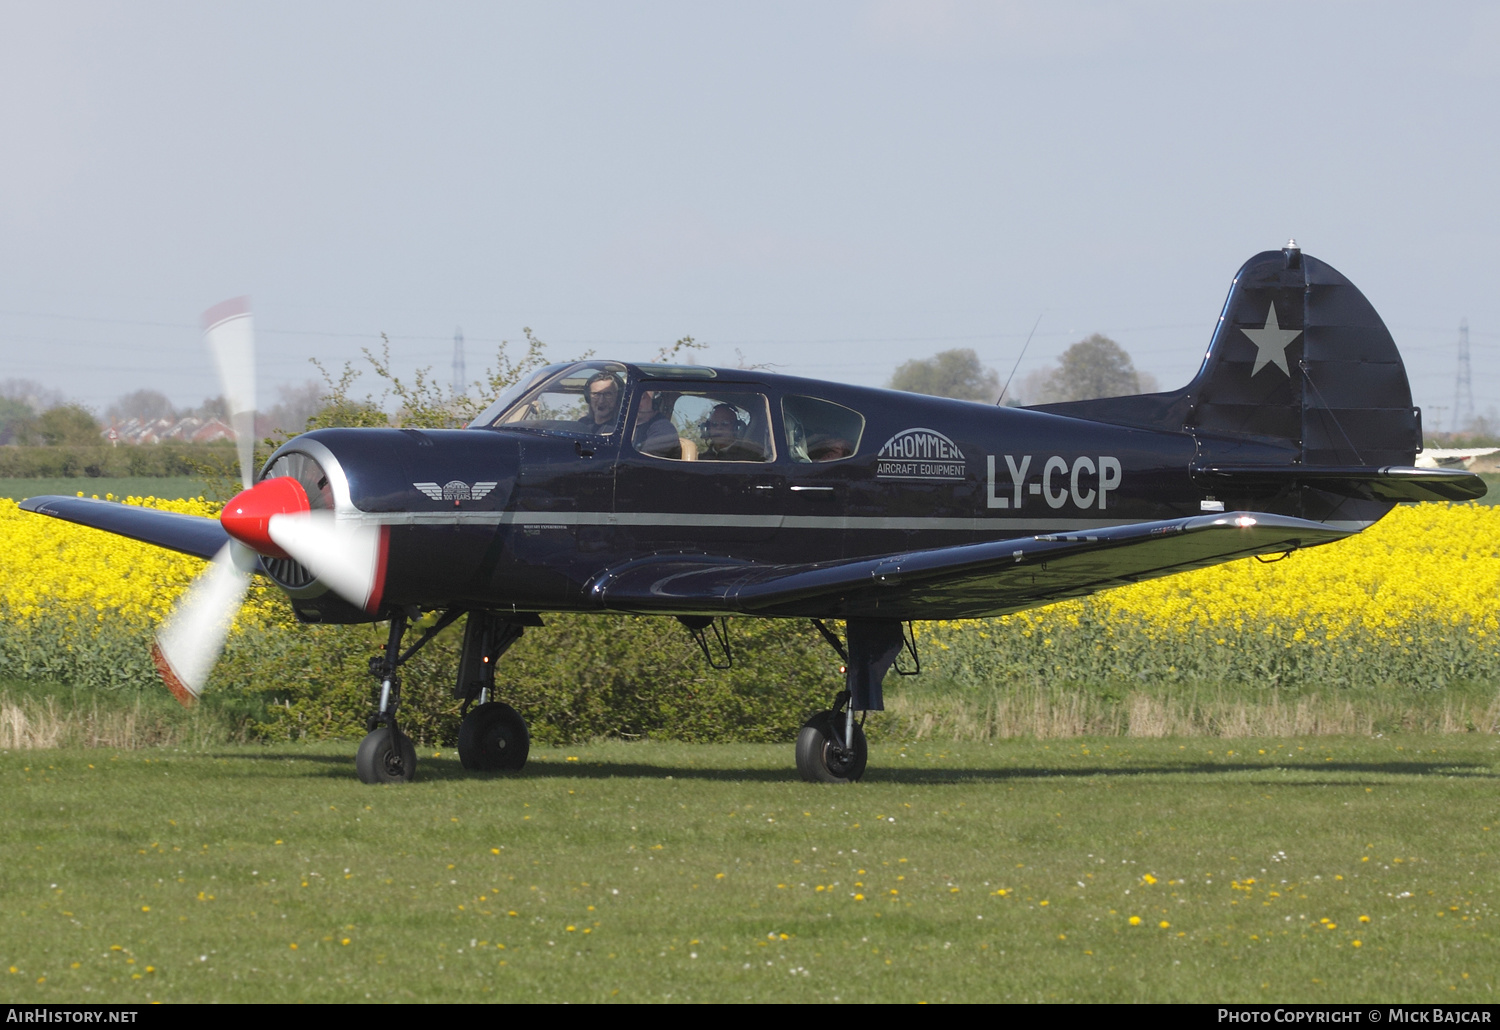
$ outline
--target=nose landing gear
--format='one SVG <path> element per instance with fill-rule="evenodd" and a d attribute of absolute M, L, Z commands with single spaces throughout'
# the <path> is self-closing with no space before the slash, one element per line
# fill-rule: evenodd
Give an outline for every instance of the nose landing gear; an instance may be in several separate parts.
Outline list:
<path fill-rule="evenodd" d="M 449 610 L 405 652 L 401 652 L 401 643 L 412 619 L 420 614 L 416 608 L 393 613 L 384 654 L 370 659 L 370 672 L 381 684 L 376 710 L 367 719 L 367 734 L 356 752 L 356 772 L 361 781 L 368 784 L 411 782 L 415 777 L 417 761 L 414 744 L 397 724 L 401 682 L 397 669 L 441 631 L 463 614 L 462 610 Z"/>

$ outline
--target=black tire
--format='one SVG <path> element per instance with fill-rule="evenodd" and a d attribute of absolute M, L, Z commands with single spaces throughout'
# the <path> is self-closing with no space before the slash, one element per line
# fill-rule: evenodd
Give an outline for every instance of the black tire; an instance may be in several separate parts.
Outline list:
<path fill-rule="evenodd" d="M 391 741 L 392 731 L 386 727 L 379 727 L 367 734 L 360 744 L 356 756 L 356 770 L 360 781 L 369 784 L 409 782 L 415 778 L 417 758 L 413 742 L 403 733 L 396 731 L 397 743 L 393 749 Z"/>
<path fill-rule="evenodd" d="M 501 702 L 489 702 L 472 709 L 461 722 L 458 737 L 458 750 L 461 763 L 465 769 L 477 771 L 521 771 L 529 757 L 530 738 L 525 720 L 513 707 Z"/>
<path fill-rule="evenodd" d="M 847 750 L 836 747 L 835 720 L 845 718 L 844 714 L 831 711 L 822 711 L 809 718 L 799 731 L 796 746 L 796 762 L 799 774 L 807 782 L 846 783 L 858 781 L 865 771 L 868 758 L 868 747 L 864 732 L 858 724 L 854 726 L 852 748 Z"/>

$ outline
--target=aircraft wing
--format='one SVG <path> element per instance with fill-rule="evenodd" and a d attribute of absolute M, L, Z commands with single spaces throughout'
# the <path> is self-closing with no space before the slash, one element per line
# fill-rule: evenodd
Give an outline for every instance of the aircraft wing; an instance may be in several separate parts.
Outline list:
<path fill-rule="evenodd" d="M 92 527 L 205 559 L 212 559 L 230 540 L 218 519 L 183 514 L 116 502 L 69 496 L 48 496 L 30 497 L 19 504 L 20 509 Z"/>
<path fill-rule="evenodd" d="M 1340 539 L 1349 532 L 1306 520 L 1261 513 L 1236 512 L 1139 523 L 1079 533 L 1041 535 L 829 563 L 774 565 L 688 555 L 652 556 L 601 573 L 590 585 L 590 597 L 603 609 L 644 614 L 733 614 L 797 617 L 877 617 L 903 619 L 969 618 L 1002 615 L 1117 586 L 1256 554 L 1277 553 Z"/>

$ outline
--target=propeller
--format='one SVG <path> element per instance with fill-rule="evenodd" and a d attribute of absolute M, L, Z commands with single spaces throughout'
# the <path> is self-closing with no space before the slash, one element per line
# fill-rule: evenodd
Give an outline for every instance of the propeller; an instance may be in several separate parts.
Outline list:
<path fill-rule="evenodd" d="M 256 404 L 253 324 L 247 298 L 236 298 L 212 307 L 203 315 L 205 343 L 214 357 L 236 440 L 243 491 L 227 503 L 219 519 L 231 539 L 186 591 L 160 629 L 152 646 L 152 658 L 167 687 L 185 707 L 195 703 L 223 646 L 233 618 L 243 602 L 260 555 L 294 559 L 346 600 L 369 612 L 377 609 L 383 588 L 388 538 L 387 528 L 342 522 L 329 511 L 312 511 L 305 488 L 292 476 L 280 476 L 256 483 L 253 453 Z"/>
<path fill-rule="evenodd" d="M 208 569 L 191 584 L 161 627 L 152 646 L 152 659 L 169 690 L 185 707 L 194 704 L 223 646 L 233 618 L 246 595 L 257 560 L 254 550 L 233 538 L 215 556 Z M 240 297 L 217 304 L 203 315 L 205 342 L 216 363 L 237 446 L 242 484 L 248 488 L 252 483 L 255 405 L 255 370 L 253 325 L 247 298 Z"/>

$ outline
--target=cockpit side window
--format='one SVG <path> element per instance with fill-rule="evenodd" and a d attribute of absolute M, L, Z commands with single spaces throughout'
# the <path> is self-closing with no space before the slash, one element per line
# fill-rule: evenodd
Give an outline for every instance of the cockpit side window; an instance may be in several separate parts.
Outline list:
<path fill-rule="evenodd" d="M 805 463 L 829 462 L 852 456 L 857 453 L 865 425 L 865 418 L 856 411 L 823 399 L 801 396 L 786 396 L 782 403 L 789 455 L 794 462 Z"/>
<path fill-rule="evenodd" d="M 653 457 L 687 461 L 770 462 L 776 457 L 770 423 L 770 409 L 766 395 L 757 391 L 728 388 L 710 390 L 684 389 L 680 383 L 647 383 L 639 397 L 631 435 L 633 445 L 639 453 Z"/>
<path fill-rule="evenodd" d="M 567 366 L 547 378 L 506 408 L 489 424 L 495 426 L 513 426 L 574 434 L 607 436 L 617 433 L 625 416 L 627 391 L 629 386 L 626 366 L 613 362 L 585 362 Z"/>

